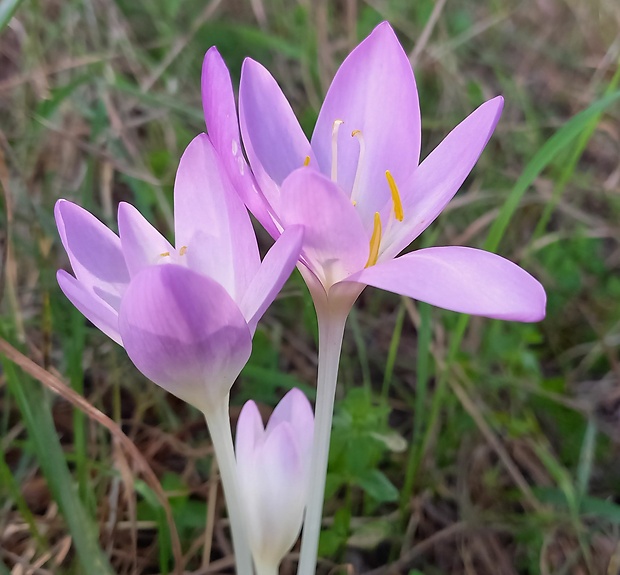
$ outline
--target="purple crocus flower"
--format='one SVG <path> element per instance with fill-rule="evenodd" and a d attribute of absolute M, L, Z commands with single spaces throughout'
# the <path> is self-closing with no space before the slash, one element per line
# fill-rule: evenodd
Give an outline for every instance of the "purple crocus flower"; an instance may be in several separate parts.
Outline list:
<path fill-rule="evenodd" d="M 356 295 L 364 285 L 371 285 L 459 312 L 520 321 L 538 321 L 545 316 L 545 293 L 539 283 L 522 269 L 502 257 L 476 249 L 459 247 L 432 247 L 394 258 L 432 223 L 462 185 L 486 145 L 502 112 L 503 99 L 499 96 L 483 104 L 454 129 L 419 166 L 421 123 L 416 83 L 408 59 L 388 22 L 381 24 L 349 56 L 337 72 L 322 107 L 311 141 L 307 140 L 287 100 L 268 70 L 249 58 L 243 65 L 240 89 L 240 122 L 244 145 L 255 179 L 251 176 L 242 154 L 230 78 L 218 52 L 213 47 L 206 55 L 203 70 L 203 98 L 207 128 L 229 172 L 248 207 L 274 237 L 291 225 L 301 224 L 305 229 L 301 260 L 306 268 L 303 272 L 315 299 L 335 288 Z"/>
<path fill-rule="evenodd" d="M 249 542 L 258 575 L 277 573 L 280 562 L 296 541 L 301 528 L 309 480 L 310 462 L 314 424 L 312 408 L 306 396 L 299 389 L 292 389 L 283 397 L 274 410 L 265 429 L 256 404 L 252 401 L 247 402 L 240 413 L 235 440 L 239 493 L 245 516 Z"/>
<path fill-rule="evenodd" d="M 176 245 L 171 245 L 132 205 L 122 202 L 118 209 L 119 237 L 86 210 L 62 199 L 55 206 L 56 221 L 63 245 L 69 257 L 75 277 L 63 270 L 57 272 L 58 281 L 63 292 L 84 315 L 112 339 L 123 346 L 136 366 L 150 379 L 174 394 L 204 411 L 214 402 L 225 396 L 250 355 L 252 337 L 259 319 L 280 290 L 297 261 L 303 231 L 298 225 L 281 236 L 261 263 L 253 228 L 244 205 L 232 187 L 207 136 L 203 133 L 192 141 L 181 158 L 175 183 L 174 198 Z"/>
<path fill-rule="evenodd" d="M 312 477 L 302 541 L 299 575 L 313 575 L 315 568 L 332 414 L 343 331 L 352 304 L 367 284 L 455 311 L 494 318 L 521 321 L 538 321 L 545 316 L 546 295 L 540 283 L 517 265 L 493 253 L 466 247 L 431 247 L 396 257 L 436 219 L 468 176 L 487 143 L 499 119 L 503 105 L 501 96 L 484 103 L 451 131 L 432 153 L 419 164 L 421 124 L 416 82 L 407 57 L 388 23 L 382 23 L 348 56 L 336 74 L 320 112 L 311 140 L 306 138 L 286 98 L 269 72 L 254 60 L 246 59 L 242 70 L 238 121 L 230 76 L 216 48 L 208 50 L 203 65 L 203 102 L 207 129 L 229 175 L 249 209 L 275 239 L 292 224 L 305 227 L 299 268 L 309 288 L 316 308 L 319 331 L 319 361 L 317 387 L 315 439 L 312 456 Z M 249 167 L 242 152 L 239 124 Z"/>

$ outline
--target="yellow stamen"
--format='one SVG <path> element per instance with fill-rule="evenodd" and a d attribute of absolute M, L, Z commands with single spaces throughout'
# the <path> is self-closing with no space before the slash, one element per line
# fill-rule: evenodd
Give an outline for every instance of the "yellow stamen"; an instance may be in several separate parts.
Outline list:
<path fill-rule="evenodd" d="M 392 197 L 393 204 L 395 217 L 399 221 L 403 221 L 404 217 L 404 213 L 400 196 L 399 191 L 394 179 L 389 170 L 386 170 L 385 174 L 389 185 Z"/>
<path fill-rule="evenodd" d="M 168 257 L 170 256 L 170 252 L 169 251 L 165 251 L 167 252 L 159 253 L 160 257 Z"/>
<path fill-rule="evenodd" d="M 337 151 L 338 133 L 340 126 L 345 122 L 338 119 L 334 121 L 332 129 L 332 154 L 331 177 L 332 181 L 337 182 L 337 172 L 338 168 L 337 157 Z"/>
<path fill-rule="evenodd" d="M 356 129 L 352 131 L 351 135 L 352 137 L 356 137 L 359 134 L 361 134 L 361 130 L 357 129 Z"/>
<path fill-rule="evenodd" d="M 375 212 L 374 217 L 374 221 L 373 232 L 370 241 L 370 251 L 368 260 L 365 266 L 367 268 L 376 264 L 378 259 L 379 249 L 381 241 L 382 231 L 382 226 L 379 212 Z"/>
<path fill-rule="evenodd" d="M 182 256 L 187 252 L 187 246 L 182 246 L 179 251 L 179 255 Z"/>
<path fill-rule="evenodd" d="M 306 167 L 309 166 L 311 160 L 310 156 L 306 156 L 303 164 L 305 168 Z"/>

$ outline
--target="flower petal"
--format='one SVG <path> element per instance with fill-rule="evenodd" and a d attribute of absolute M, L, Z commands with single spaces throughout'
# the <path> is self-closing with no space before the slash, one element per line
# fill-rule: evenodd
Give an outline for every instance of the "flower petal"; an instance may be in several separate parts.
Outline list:
<path fill-rule="evenodd" d="M 236 301 L 242 297 L 260 265 L 260 260 L 255 233 L 245 206 L 233 188 L 222 167 L 221 161 L 206 134 L 200 134 L 190 143 L 181 158 L 175 182 L 174 199 L 175 223 L 175 243 L 179 253 L 185 246 L 189 258 L 201 253 L 204 257 L 196 258 L 197 271 L 202 271 L 199 264 L 215 254 L 222 264 L 211 277 L 223 286 Z M 212 268 L 203 273 L 213 274 Z M 209 236 L 208 246 L 203 240 Z"/>
<path fill-rule="evenodd" d="M 287 176 L 296 169 L 302 167 L 307 156 L 311 158 L 310 163 L 313 164 L 313 155 L 310 145 L 299 124 L 292 109 L 275 80 L 265 68 L 254 60 L 246 59 L 243 63 L 240 86 L 240 122 L 243 141 L 250 164 L 260 186 L 276 213 L 279 213 L 279 187 Z"/>
<path fill-rule="evenodd" d="M 204 411 L 208 410 L 226 395 L 249 357 L 251 349 L 251 335 L 237 306 L 223 287 L 214 281 L 182 266 L 169 264 L 145 268 L 133 278 L 123 298 L 119 318 L 120 333 L 127 353 L 138 369 L 147 377 L 171 393 Z"/>
<path fill-rule="evenodd" d="M 369 239 L 355 208 L 340 187 L 318 172 L 307 168 L 303 168 L 294 172 L 282 184 L 282 193 L 286 198 L 281 210 L 281 218 L 284 226 L 304 225 L 304 235 L 302 253 L 304 260 L 326 288 L 364 267 L 369 255 Z"/>
<path fill-rule="evenodd" d="M 306 494 L 304 472 L 298 448 L 291 427 L 288 423 L 282 423 L 265 439 L 264 444 L 257 448 L 250 461 L 239 459 L 238 476 L 241 500 L 246 513 L 246 522 L 249 542 L 256 562 L 263 565 L 277 566 L 292 546 L 297 538 L 301 527 Z"/>
<path fill-rule="evenodd" d="M 65 295 L 78 310 L 91 322 L 99 329 L 118 344 L 123 346 L 118 327 L 118 314 L 116 310 L 99 297 L 91 290 L 64 270 L 58 270 L 57 275 L 57 280 L 61 289 Z"/>
<path fill-rule="evenodd" d="M 301 460 L 309 465 L 313 441 L 314 425 L 314 416 L 311 404 L 303 392 L 297 388 L 293 388 L 283 397 L 275 408 L 269 420 L 265 431 L 268 436 L 277 426 L 283 423 L 287 423 L 291 426 L 295 439 L 298 444 Z"/>
<path fill-rule="evenodd" d="M 385 249 L 381 255 L 381 260 L 396 256 L 427 228 L 438 216 L 456 193 L 467 177 L 477 161 L 490 138 L 500 117 L 503 106 L 503 98 L 499 96 L 483 104 L 451 131 L 448 135 L 422 163 L 401 189 L 404 215 L 404 222 L 395 222 L 384 238 Z"/>
<path fill-rule="evenodd" d="M 545 315 L 546 294 L 540 283 L 523 269 L 508 260 L 490 252 L 466 247 L 433 247 L 406 254 L 396 259 L 383 262 L 368 268 L 350 277 L 345 281 L 354 281 L 384 289 L 454 311 L 493 318 L 526 322 L 540 321 Z"/>
<path fill-rule="evenodd" d="M 267 201 L 258 188 L 244 156 L 241 145 L 237 113 L 230 75 L 217 49 L 213 46 L 205 55 L 202 71 L 202 97 L 205 120 L 209 138 L 221 158 L 227 173 L 236 190 L 248 208 L 273 237 L 277 237 L 279 233 L 268 211 Z"/>
<path fill-rule="evenodd" d="M 165 253 L 171 254 L 174 250 L 170 243 L 149 223 L 135 207 L 125 202 L 120 202 L 118 208 L 118 223 L 122 249 L 124 257 L 129 273 L 133 276 L 146 266 L 157 264 Z"/>
<path fill-rule="evenodd" d="M 245 403 L 240 413 L 238 418 L 235 439 L 235 453 L 237 461 L 241 461 L 246 462 L 252 459 L 257 448 L 263 444 L 264 428 L 261 416 L 257 406 L 255 402 L 251 400 Z"/>
<path fill-rule="evenodd" d="M 258 322 L 268 307 L 273 301 L 295 267 L 298 260 L 303 238 L 303 226 L 293 226 L 285 230 L 266 255 L 257 273 L 250 284 L 239 306 L 245 318 L 252 333 L 254 333 Z"/>
<path fill-rule="evenodd" d="M 390 190 L 384 173 L 389 169 L 397 182 L 406 181 L 416 168 L 419 161 L 421 130 L 420 112 L 416 84 L 409 60 L 389 24 L 384 22 L 353 50 L 338 70 L 322 106 L 312 138 L 312 146 L 322 172 L 330 175 L 332 160 L 332 131 L 335 120 L 345 121 L 338 132 L 338 181 L 346 192 L 352 191 L 356 172 L 360 172 L 355 197 L 364 222 L 372 228 L 372 219 L 375 211 L 379 211 L 390 196 Z M 352 135 L 353 130 L 361 130 L 366 150 L 359 166 L 360 144 Z"/>
<path fill-rule="evenodd" d="M 129 280 L 129 275 L 122 252 L 119 238 L 108 228 L 94 216 L 76 204 L 65 200 L 60 200 L 56 203 L 54 212 L 59 233 L 77 280 L 92 290 L 114 309 L 118 310 L 121 296 Z"/>

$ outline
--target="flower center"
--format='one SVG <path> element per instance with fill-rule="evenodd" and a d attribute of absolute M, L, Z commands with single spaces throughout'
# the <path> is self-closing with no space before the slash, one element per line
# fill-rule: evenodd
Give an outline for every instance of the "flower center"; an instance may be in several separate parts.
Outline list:
<path fill-rule="evenodd" d="M 178 263 L 182 264 L 179 258 L 185 255 L 187 251 L 187 246 L 182 246 L 179 250 L 174 252 L 166 251 L 159 254 L 157 263 Z M 165 258 L 168 258 L 163 262 L 161 261 Z"/>
<path fill-rule="evenodd" d="M 394 221 L 402 222 L 404 218 L 404 211 L 398 187 L 390 170 L 386 170 L 385 175 L 391 196 L 392 206 L 387 225 L 386 235 L 388 233 Z M 350 199 L 354 207 L 358 205 L 358 195 L 366 153 L 365 140 L 362 131 L 354 128 L 350 136 L 356 138 L 359 146 L 359 154 Z M 365 267 L 369 267 L 376 264 L 379 256 L 381 240 L 383 231 L 380 213 L 375 211 L 373 222 L 373 229 L 369 245 L 369 257 Z M 332 157 L 331 170 L 331 178 L 333 182 L 338 183 L 338 138 L 339 130 L 344 121 L 337 118 L 332 125 L 331 146 Z M 308 166 L 311 158 L 307 156 L 304 162 L 304 166 Z"/>

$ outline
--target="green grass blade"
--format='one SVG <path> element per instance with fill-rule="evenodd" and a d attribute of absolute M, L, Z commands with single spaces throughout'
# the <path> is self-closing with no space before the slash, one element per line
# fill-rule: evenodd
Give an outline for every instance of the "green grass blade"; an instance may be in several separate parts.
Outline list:
<path fill-rule="evenodd" d="M 20 410 L 22 418 L 51 492 L 67 524 L 80 562 L 85 573 L 95 573 L 103 575 L 113 575 L 114 573 L 105 555 L 99 546 L 97 524 L 86 512 L 77 494 L 51 415 L 50 405 L 44 390 L 19 370 L 6 358 L 2 356 L 1 361 L 9 391 L 15 398 Z"/>
<path fill-rule="evenodd" d="M 0 32 L 2 32 L 6 26 L 7 26 L 13 15 L 23 0 L 0 0 Z"/>
<path fill-rule="evenodd" d="M 614 103 L 620 100 L 620 91 L 616 91 L 593 103 L 589 107 L 577 114 L 562 126 L 539 150 L 525 168 L 500 211 L 499 215 L 491 227 L 483 248 L 489 251 L 496 251 L 504 235 L 508 225 L 519 205 L 526 191 L 545 168 L 566 148 L 582 135 L 583 131 L 587 129 L 592 119 L 596 117 Z"/>
<path fill-rule="evenodd" d="M 576 144 L 572 150 L 569 158 L 562 170 L 559 178 L 554 187 L 552 198 L 546 204 L 542 215 L 538 222 L 529 242 L 530 246 L 543 234 L 554 210 L 561 198 L 567 184 L 573 176 L 578 163 L 598 125 L 603 115 L 603 109 L 590 119 L 588 124 L 583 130 L 578 139 Z M 616 89 L 620 80 L 620 64 L 605 91 L 605 96 L 613 93 Z"/>
<path fill-rule="evenodd" d="M 396 318 L 395 325 L 390 344 L 384 372 L 384 377 L 382 387 L 381 396 L 384 402 L 387 402 L 389 389 L 391 382 L 399 347 L 406 310 L 405 306 L 401 304 Z"/>

